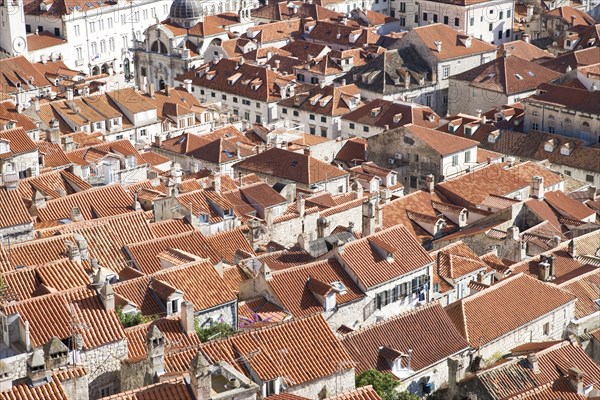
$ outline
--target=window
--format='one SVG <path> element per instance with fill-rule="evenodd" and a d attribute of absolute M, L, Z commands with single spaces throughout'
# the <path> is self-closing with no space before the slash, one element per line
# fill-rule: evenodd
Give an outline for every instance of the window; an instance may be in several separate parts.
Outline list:
<path fill-rule="evenodd" d="M 113 28 L 113 18 L 111 17 L 110 16 L 107 20 L 107 24 L 109 29 L 112 28 Z"/>
<path fill-rule="evenodd" d="M 91 34 L 92 32 L 93 34 L 96 30 L 96 23 L 94 22 L 90 22 L 89 26 Z"/>
<path fill-rule="evenodd" d="M 260 114 L 257 114 L 256 117 L 256 123 L 260 123 L 262 122 L 262 118 Z"/>
<path fill-rule="evenodd" d="M 505 35 L 506 38 L 509 38 L 511 33 L 511 30 L 509 29 L 507 29 Z"/>
<path fill-rule="evenodd" d="M 506 15 L 507 18 L 510 18 L 511 16 L 511 10 L 507 10 Z"/>
<path fill-rule="evenodd" d="M 459 26 L 460 24 L 460 20 L 459 18 L 455 18 L 454 23 L 455 26 Z"/>
<path fill-rule="evenodd" d="M 489 23 L 489 30 L 490 32 L 493 31 L 493 24 L 491 23 Z"/>
<path fill-rule="evenodd" d="M 80 47 L 76 47 L 76 52 L 77 60 L 82 60 L 83 58 L 82 52 L 82 48 Z"/>
<path fill-rule="evenodd" d="M 244 114 L 244 119 L 246 120 L 250 120 L 250 113 L 247 111 L 245 111 Z"/>
<path fill-rule="evenodd" d="M 538 127 L 538 123 L 533 122 L 531 126 L 531 129 L 534 130 L 538 130 L 539 126 Z"/>
<path fill-rule="evenodd" d="M 363 129 L 364 132 L 369 132 L 369 127 L 368 126 L 364 126 Z"/>
<path fill-rule="evenodd" d="M 393 10 L 390 10 L 390 17 L 394 18 L 395 16 L 395 10 L 391 9 Z"/>
<path fill-rule="evenodd" d="M 277 381 L 273 380 L 265 383 L 266 388 L 266 392 L 267 396 L 276 394 L 275 385 L 276 387 L 276 382 Z"/>
<path fill-rule="evenodd" d="M 457 166 L 458 164 L 458 155 L 453 155 L 452 158 L 452 166 Z"/>
<path fill-rule="evenodd" d="M 555 130 L 553 126 L 549 126 L 548 129 L 549 133 L 553 133 L 551 134 L 555 133 Z"/>
<path fill-rule="evenodd" d="M 310 133 L 311 135 L 315 135 L 316 134 L 316 130 L 315 126 L 312 126 L 312 124 L 309 128 Z"/>
<path fill-rule="evenodd" d="M 449 95 L 445 94 L 443 96 L 443 104 L 447 105 L 448 103 L 448 96 Z"/>
<path fill-rule="evenodd" d="M 448 16 L 444 16 L 444 24 L 448 25 L 449 21 L 449 17 Z"/>
<path fill-rule="evenodd" d="M 474 25 L 474 17 L 471 17 L 469 21 L 469 25 L 472 26 Z"/>
<path fill-rule="evenodd" d="M 425 100 L 425 102 L 427 107 L 431 107 L 432 101 L 432 96 L 430 95 L 426 95 Z"/>
<path fill-rule="evenodd" d="M 405 2 L 401 2 L 400 5 L 400 11 L 401 13 L 405 13 L 406 11 L 406 4 Z"/>
<path fill-rule="evenodd" d="M 594 176 L 592 175 L 587 174 L 586 177 L 586 182 L 589 183 L 594 183 Z"/>
<path fill-rule="evenodd" d="M 545 323 L 543 326 L 543 334 L 546 336 L 548 336 L 550 332 L 550 325 L 549 323 Z"/>
<path fill-rule="evenodd" d="M 499 14 L 499 19 L 503 19 L 503 11 L 500 11 Z"/>
<path fill-rule="evenodd" d="M 211 92 L 211 97 L 215 98 L 216 97 L 216 93 L 215 92 Z"/>
<path fill-rule="evenodd" d="M 326 123 L 327 121 L 327 117 L 325 116 L 321 116 L 321 119 L 320 117 L 321 122 Z"/>
<path fill-rule="evenodd" d="M 30 24 L 26 24 L 25 26 L 26 30 L 26 33 L 32 33 L 31 26 Z"/>
<path fill-rule="evenodd" d="M 38 28 L 37 28 L 40 33 L 44 31 L 44 30 L 43 26 L 38 26 Z"/>
<path fill-rule="evenodd" d="M 293 116 L 299 116 L 299 112 L 296 110 L 293 111 Z"/>
<path fill-rule="evenodd" d="M 313 114 L 309 114 L 309 119 L 311 120 L 315 120 L 315 115 Z"/>
<path fill-rule="evenodd" d="M 288 112 L 287 108 L 282 108 L 282 114 L 287 114 Z"/>
<path fill-rule="evenodd" d="M 471 158 L 471 153 L 470 151 L 466 151 L 465 154 L 465 158 L 464 156 L 465 162 L 465 163 L 469 163 Z"/>
<path fill-rule="evenodd" d="M 427 13 L 423 13 L 423 21 L 427 21 L 428 20 L 428 16 Z"/>
<path fill-rule="evenodd" d="M 564 170 L 564 174 L 568 176 L 571 176 L 572 174 L 570 170 Z"/>
<path fill-rule="evenodd" d="M 435 14 L 433 16 L 433 22 L 436 23 L 438 22 L 438 16 L 439 15 Z"/>
<path fill-rule="evenodd" d="M 227 100 L 227 96 L 224 94 L 223 93 L 221 97 L 222 99 L 223 100 Z"/>
<path fill-rule="evenodd" d="M 398 18 L 400 19 L 400 26 L 404 27 L 405 25 L 406 27 L 406 19 L 407 18 L 403 17 Z"/>
<path fill-rule="evenodd" d="M 94 56 L 98 54 L 97 51 L 97 44 L 94 42 L 92 42 L 91 45 L 91 50 L 92 56 Z"/>
<path fill-rule="evenodd" d="M 256 102 L 255 105 L 256 108 L 260 108 L 260 103 L 258 102 Z"/>
<path fill-rule="evenodd" d="M 106 51 L 106 42 L 103 40 L 101 40 L 100 43 L 100 51 L 101 53 L 105 53 Z"/>
<path fill-rule="evenodd" d="M 498 39 L 502 39 L 503 35 L 503 33 L 500 29 L 500 31 L 498 31 Z"/>
<path fill-rule="evenodd" d="M 297 80 L 301 82 L 304 82 L 304 75 L 300 74 L 297 74 Z"/>
<path fill-rule="evenodd" d="M 414 22 L 417 23 L 419 23 L 419 15 L 417 14 L 415 14 L 414 18 Z"/>
<path fill-rule="evenodd" d="M 109 38 L 109 49 L 111 52 L 115 50 L 114 38 L 110 37 L 112 38 Z"/>
<path fill-rule="evenodd" d="M 105 397 L 110 395 L 113 393 L 112 386 L 111 384 L 100 389 L 100 395 L 101 397 Z"/>
<path fill-rule="evenodd" d="M 354 129 L 355 128 L 355 124 L 353 123 L 349 123 L 349 127 L 350 129 Z"/>
<path fill-rule="evenodd" d="M 58 28 L 54 28 L 54 35 L 56 36 L 60 36 L 60 29 Z"/>
<path fill-rule="evenodd" d="M 316 77 L 311 77 L 311 83 L 314 84 L 318 84 L 319 82 L 318 78 Z"/>
<path fill-rule="evenodd" d="M 442 69 L 443 72 L 442 73 L 444 79 L 447 79 L 449 77 L 450 73 L 450 65 L 446 65 L 448 66 L 443 66 Z"/>
<path fill-rule="evenodd" d="M 323 137 L 327 137 L 327 128 L 323 127 L 321 127 L 321 136 Z"/>

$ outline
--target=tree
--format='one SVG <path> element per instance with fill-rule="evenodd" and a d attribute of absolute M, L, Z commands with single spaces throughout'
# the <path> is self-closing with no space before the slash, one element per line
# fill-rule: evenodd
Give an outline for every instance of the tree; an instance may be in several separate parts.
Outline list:
<path fill-rule="evenodd" d="M 152 321 L 154 319 L 151 317 L 146 317 L 139 313 L 123 313 L 123 312 L 121 307 L 117 307 L 116 311 L 120 321 L 123 327 L 126 328 L 139 325 L 145 323 Z"/>
<path fill-rule="evenodd" d="M 374 389 L 383 400 L 419 400 L 419 397 L 406 391 L 398 391 L 399 381 L 395 380 L 391 374 L 387 373 L 383 373 L 374 369 L 369 369 L 356 376 L 356 387 L 359 387 L 368 385 L 372 385 Z"/>
<path fill-rule="evenodd" d="M 369 369 L 356 376 L 356 387 L 359 387 L 368 385 L 372 385 L 374 389 L 383 400 L 394 400 L 397 393 L 396 389 L 400 383 L 393 378 L 391 374 L 383 373 L 374 369 Z"/>
<path fill-rule="evenodd" d="M 224 338 L 230 336 L 235 332 L 233 328 L 228 324 L 223 322 L 219 322 L 208 327 L 203 328 L 196 324 L 196 332 L 199 338 L 202 343 L 217 339 Z"/>

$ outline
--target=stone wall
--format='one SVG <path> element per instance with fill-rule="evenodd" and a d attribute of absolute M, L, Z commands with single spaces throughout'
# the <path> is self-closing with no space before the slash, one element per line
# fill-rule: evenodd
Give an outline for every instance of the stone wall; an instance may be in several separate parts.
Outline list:
<path fill-rule="evenodd" d="M 81 353 L 81 361 L 88 372 L 89 386 L 89 399 L 96 399 L 102 397 L 102 390 L 104 389 L 112 394 L 120 391 L 120 377 L 121 361 L 128 357 L 128 346 L 126 340 L 121 340 L 96 348 Z"/>
<path fill-rule="evenodd" d="M 355 372 L 353 367 L 348 369 L 351 366 L 341 365 L 338 373 L 318 380 L 306 382 L 302 384 L 289 387 L 286 392 L 311 399 L 323 399 L 323 398 L 346 392 L 355 388 Z"/>

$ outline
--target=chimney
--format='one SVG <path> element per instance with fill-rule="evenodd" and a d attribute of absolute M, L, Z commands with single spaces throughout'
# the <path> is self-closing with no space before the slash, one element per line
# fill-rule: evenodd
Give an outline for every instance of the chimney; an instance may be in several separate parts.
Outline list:
<path fill-rule="evenodd" d="M 573 367 L 569 369 L 568 374 L 569 382 L 578 395 L 584 395 L 584 382 L 583 380 L 584 372 L 577 368 Z"/>
<path fill-rule="evenodd" d="M 311 155 L 311 151 L 310 147 L 307 147 L 303 149 L 303 154 L 310 157 Z"/>
<path fill-rule="evenodd" d="M 280 66 L 280 60 L 278 59 L 273 62 L 275 62 L 275 66 L 276 70 L 279 70 Z"/>
<path fill-rule="evenodd" d="M 221 176 L 217 174 L 213 177 L 212 186 L 213 190 L 218 193 L 222 192 L 221 191 Z"/>
<path fill-rule="evenodd" d="M 363 237 L 365 237 L 375 233 L 375 205 L 372 200 L 368 200 L 363 202 L 362 209 L 362 233 Z"/>
<path fill-rule="evenodd" d="M 520 233 L 518 226 L 517 226 L 514 225 L 507 228 L 506 235 L 507 240 L 518 241 L 520 238 L 519 232 Z"/>
<path fill-rule="evenodd" d="M 195 321 L 194 306 L 192 302 L 188 301 L 183 301 L 181 305 L 181 321 L 183 329 L 186 334 L 190 334 L 195 332 Z"/>
<path fill-rule="evenodd" d="M 590 200 L 594 200 L 596 196 L 597 188 L 594 186 L 589 185 L 587 189 L 588 193 L 588 196 Z"/>
<path fill-rule="evenodd" d="M 211 366 L 208 361 L 202 353 L 198 352 L 191 362 L 190 377 L 190 385 L 194 395 L 197 400 L 209 400 L 211 397 L 212 384 L 211 386 Z"/>
<path fill-rule="evenodd" d="M 426 188 L 428 192 L 433 194 L 434 193 L 435 183 L 435 179 L 433 175 L 431 174 L 430 174 L 426 176 Z"/>
<path fill-rule="evenodd" d="M 301 194 L 300 194 L 297 199 L 297 207 L 300 217 L 304 217 L 305 213 L 305 200 L 303 195 Z"/>
<path fill-rule="evenodd" d="M 71 208 L 70 213 L 70 220 L 73 222 L 78 222 L 83 221 L 83 217 L 82 217 L 80 208 L 76 206 L 75 206 Z"/>
<path fill-rule="evenodd" d="M 67 88 L 66 93 L 66 97 L 67 101 L 73 101 L 74 95 L 74 93 L 73 88 Z"/>
<path fill-rule="evenodd" d="M 439 53 L 443 52 L 442 51 L 442 42 L 440 41 L 435 41 L 434 43 L 436 47 L 436 51 Z"/>
<path fill-rule="evenodd" d="M 167 97 L 170 97 L 171 93 L 171 89 L 170 85 L 166 84 L 165 85 L 165 92 Z"/>
<path fill-rule="evenodd" d="M 341 82 L 341 86 L 346 86 L 346 79 L 342 79 Z"/>
<path fill-rule="evenodd" d="M 577 253 L 576 242 L 573 240 L 575 239 L 571 239 L 568 244 L 568 251 L 569 255 L 573 258 L 575 258 L 577 257 Z"/>
<path fill-rule="evenodd" d="M 577 18 L 575 15 L 571 15 L 571 26 L 575 26 L 575 22 Z"/>
<path fill-rule="evenodd" d="M 192 93 L 192 80 L 190 79 L 185 79 L 183 83 L 184 83 L 184 88 L 188 93 Z"/>
<path fill-rule="evenodd" d="M 531 369 L 534 373 L 538 373 L 540 372 L 539 367 L 539 362 L 537 356 L 533 353 L 532 353 L 527 356 L 527 361 Z"/>
<path fill-rule="evenodd" d="M 0 363 L 0 393 L 10 391 L 12 388 L 12 384 L 11 367 L 6 363 Z"/>
<path fill-rule="evenodd" d="M 408 349 L 407 352 L 408 355 L 407 360 L 407 370 L 411 370 L 411 362 L 413 351 L 412 349 Z"/>
<path fill-rule="evenodd" d="M 544 199 L 544 180 L 542 176 L 535 176 L 533 177 L 532 188 L 532 196 L 542 200 Z"/>
<path fill-rule="evenodd" d="M 482 115 L 482 111 L 481 109 L 477 109 L 476 111 L 476 115 L 477 119 L 481 119 Z"/>
<path fill-rule="evenodd" d="M 150 97 L 154 99 L 155 97 L 155 87 L 154 83 L 149 83 L 148 86 L 148 93 Z"/>
<path fill-rule="evenodd" d="M 66 250 L 67 256 L 68 259 L 75 262 L 80 262 L 82 261 L 78 246 L 70 240 L 66 240 L 65 243 Z"/>
<path fill-rule="evenodd" d="M 533 16 L 534 6 L 532 5 L 527 5 L 526 8 L 527 9 L 526 14 L 527 17 L 531 17 Z"/>
<path fill-rule="evenodd" d="M 30 381 L 31 386 L 36 387 L 40 386 L 46 383 L 50 380 L 49 374 L 46 367 L 43 350 L 40 348 L 34 350 L 32 356 L 28 359 L 27 364 L 27 374 Z"/>
<path fill-rule="evenodd" d="M 152 325 L 146 335 L 146 344 L 148 367 L 150 376 L 154 379 L 165 373 L 164 364 L 165 340 L 164 334 L 160 331 L 156 325 Z"/>
<path fill-rule="evenodd" d="M 115 311 L 115 298 L 113 289 L 109 282 L 105 282 L 99 292 L 100 299 L 106 311 Z"/>
<path fill-rule="evenodd" d="M 60 133 L 59 124 L 58 120 L 54 119 L 53 118 L 50 122 L 50 132 L 48 136 L 49 141 L 52 143 L 56 144 L 60 144 Z"/>
<path fill-rule="evenodd" d="M 531 37 L 529 34 L 523 34 L 522 39 L 524 42 L 529 43 L 530 43 Z"/>

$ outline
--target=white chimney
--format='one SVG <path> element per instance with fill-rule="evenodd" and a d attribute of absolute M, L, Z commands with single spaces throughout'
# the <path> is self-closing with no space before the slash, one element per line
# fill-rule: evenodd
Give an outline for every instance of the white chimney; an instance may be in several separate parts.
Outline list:
<path fill-rule="evenodd" d="M 436 51 L 439 53 L 443 52 L 442 51 L 442 42 L 440 41 L 435 41 L 434 43 L 436 47 Z"/>
<path fill-rule="evenodd" d="M 532 188 L 532 196 L 537 198 L 541 200 L 544 199 L 544 180 L 542 176 L 535 176 L 533 177 Z"/>
<path fill-rule="evenodd" d="M 66 99 L 69 101 L 73 101 L 74 95 L 74 93 L 73 88 L 67 88 L 66 93 Z"/>
<path fill-rule="evenodd" d="M 192 93 L 192 81 L 191 79 L 187 79 L 183 81 L 184 85 L 184 89 L 189 93 Z"/>

